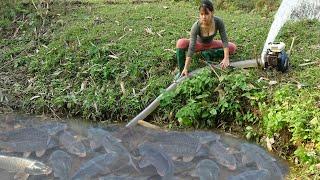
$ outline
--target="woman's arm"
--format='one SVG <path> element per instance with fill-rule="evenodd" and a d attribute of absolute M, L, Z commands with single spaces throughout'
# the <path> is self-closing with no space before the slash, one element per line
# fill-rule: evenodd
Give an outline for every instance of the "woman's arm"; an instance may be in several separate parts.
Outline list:
<path fill-rule="evenodd" d="M 185 65 L 183 70 L 181 74 L 183 76 L 188 76 L 188 70 L 191 63 L 191 57 L 189 57 L 187 56 L 185 61 Z"/>
<path fill-rule="evenodd" d="M 198 21 L 194 23 L 191 29 L 190 38 L 190 40 L 187 54 L 186 55 L 185 65 L 183 70 L 181 74 L 182 76 L 186 75 L 187 77 L 188 73 L 188 70 L 190 66 L 192 58 L 192 56 L 195 51 L 195 46 L 197 38 L 197 34 L 199 33 L 199 28 Z"/>
<path fill-rule="evenodd" d="M 228 43 L 228 39 L 225 26 L 223 20 L 217 17 L 216 18 L 217 24 L 219 31 L 220 36 L 223 43 L 224 54 L 224 58 L 221 62 L 220 64 L 222 68 L 224 68 L 228 67 L 230 62 L 229 61 L 229 52 Z"/>
<path fill-rule="evenodd" d="M 230 63 L 229 58 L 229 48 L 227 47 L 225 48 L 224 49 L 224 58 L 220 64 L 222 69 L 223 69 L 229 66 Z"/>

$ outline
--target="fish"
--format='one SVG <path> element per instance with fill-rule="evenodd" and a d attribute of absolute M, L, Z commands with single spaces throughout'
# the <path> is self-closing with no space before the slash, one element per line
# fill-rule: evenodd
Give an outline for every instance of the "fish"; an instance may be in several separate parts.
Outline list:
<path fill-rule="evenodd" d="M 203 159 L 205 160 L 201 160 L 197 165 L 193 174 L 193 176 L 199 177 L 200 179 L 201 180 L 217 180 L 219 177 L 220 169 L 217 164 L 213 161 L 208 159 Z"/>
<path fill-rule="evenodd" d="M 271 174 L 271 178 L 274 179 L 284 179 L 283 174 L 280 168 L 273 157 L 264 152 L 259 148 L 258 150 L 255 145 L 247 144 L 249 143 L 244 143 L 240 145 L 240 149 L 243 155 L 242 156 L 242 163 L 247 164 L 253 162 L 254 162 L 259 170 L 260 170 L 264 169 L 269 171 Z"/>
<path fill-rule="evenodd" d="M 105 153 L 107 154 L 102 154 L 97 156 L 93 158 L 88 161 L 84 162 L 71 178 L 73 180 L 91 179 L 96 176 L 99 175 L 104 175 L 109 174 L 123 167 L 123 163 L 121 155 L 115 154 L 117 153 Z"/>
<path fill-rule="evenodd" d="M 82 142 L 77 140 L 76 139 L 70 132 L 66 131 L 64 131 L 59 137 L 59 141 L 60 143 L 69 153 L 74 154 L 80 157 L 85 157 L 86 155 L 86 148 Z"/>
<path fill-rule="evenodd" d="M 237 163 L 236 159 L 234 155 L 228 152 L 227 148 L 219 141 L 215 141 L 217 142 L 212 142 L 209 147 L 209 152 L 210 156 L 214 158 L 217 162 L 223 166 L 227 167 L 230 170 L 235 170 L 237 167 Z"/>
<path fill-rule="evenodd" d="M 190 136 L 197 138 L 201 144 L 207 144 L 213 141 L 221 140 L 220 139 L 220 135 L 216 134 L 212 132 L 202 131 L 195 131 L 190 134 Z"/>
<path fill-rule="evenodd" d="M 148 141 L 149 141 L 149 138 L 153 137 L 154 131 L 156 130 L 152 129 L 152 130 L 145 128 L 141 126 L 135 126 L 134 128 L 130 127 L 120 128 L 117 133 L 114 134 L 114 137 L 118 139 L 121 139 L 121 143 L 127 148 L 129 152 L 136 150 L 143 142 Z"/>
<path fill-rule="evenodd" d="M 87 134 L 89 135 L 87 136 L 89 141 L 90 141 L 90 148 L 93 150 L 95 150 L 101 147 L 102 147 L 102 142 L 105 137 L 106 135 L 107 137 L 107 131 L 100 128 L 95 128 L 91 127 L 90 129 L 89 127 Z"/>
<path fill-rule="evenodd" d="M 132 166 L 135 170 L 139 172 L 139 170 L 136 166 L 132 159 L 132 157 L 130 153 L 124 146 L 121 142 L 121 140 L 112 136 L 113 135 L 109 134 L 103 139 L 102 144 L 103 146 L 106 151 L 106 152 L 113 153 L 113 152 L 116 153 L 121 154 L 125 159 L 125 156 L 128 160 L 126 161 L 128 162 L 127 164 Z"/>
<path fill-rule="evenodd" d="M 198 151 L 197 152 L 195 156 L 196 157 L 200 157 L 198 158 L 204 157 L 208 157 L 209 155 L 209 147 L 205 145 L 202 145 Z"/>
<path fill-rule="evenodd" d="M 66 130 L 68 127 L 66 123 L 55 122 L 51 122 L 49 123 L 41 124 L 41 125 L 36 128 L 38 128 L 46 131 L 50 136 L 54 136 L 61 132 L 62 131 Z"/>
<path fill-rule="evenodd" d="M 117 153 L 122 155 L 123 156 L 128 158 L 128 164 L 130 165 L 138 171 L 139 171 L 132 159 L 130 152 L 123 146 L 120 139 L 114 137 L 112 134 L 105 130 L 100 128 L 92 128 L 88 129 L 88 137 L 90 140 L 90 145 L 92 149 L 96 149 L 102 146 L 103 148 L 104 146 L 105 151 L 109 153 Z"/>
<path fill-rule="evenodd" d="M 71 156 L 67 153 L 61 150 L 57 150 L 53 152 L 50 157 L 49 160 L 50 163 L 54 173 L 54 177 L 56 177 L 63 180 L 65 179 L 69 179 L 70 170 L 72 165 L 72 160 Z"/>
<path fill-rule="evenodd" d="M 19 178 L 22 179 L 27 179 L 29 175 L 40 175 L 44 174 L 47 175 L 51 173 L 52 172 L 52 168 L 39 161 L 25 158 L 16 157 L 14 156 L 0 155 L 0 169 L 2 169 L 6 170 L 10 172 L 16 172 L 15 179 Z"/>
<path fill-rule="evenodd" d="M 46 131 L 40 130 L 36 128 L 30 127 L 26 128 L 23 128 L 3 133 L 2 132 L 0 136 L 5 137 L 5 141 L 0 141 L 0 148 L 4 149 L 5 151 L 12 152 L 22 152 L 24 153 L 24 157 L 28 157 L 31 153 L 35 151 L 37 156 L 40 157 L 44 154 L 46 150 L 57 146 L 58 145 L 55 139 L 50 137 L 49 135 Z"/>
<path fill-rule="evenodd" d="M 156 146 L 154 146 L 151 144 L 150 144 L 145 143 L 140 146 L 139 147 L 139 152 L 141 156 L 141 160 L 139 162 L 139 167 L 142 168 L 146 167 L 150 165 L 154 166 L 156 168 L 157 172 L 160 176 L 165 177 L 167 178 L 172 176 L 173 174 L 173 163 L 170 157 L 164 152 Z"/>
<path fill-rule="evenodd" d="M 262 148 L 254 144 L 245 143 L 240 146 L 245 149 L 247 148 L 252 150 L 260 154 L 263 158 L 268 159 L 272 161 L 276 161 L 276 159 L 269 154 Z"/>
<path fill-rule="evenodd" d="M 226 179 L 231 180 L 270 180 L 271 178 L 271 176 L 269 171 L 265 169 L 260 169 L 262 170 L 254 170 L 246 171 L 235 176 L 230 176 Z"/>
<path fill-rule="evenodd" d="M 137 178 L 125 176 L 117 176 L 113 175 L 109 175 L 107 176 L 99 177 L 99 180 L 141 180 L 141 178 Z"/>
<path fill-rule="evenodd" d="M 175 176 L 177 174 L 181 175 L 182 174 L 187 174 L 196 167 L 197 164 L 193 162 L 189 162 L 177 161 L 173 161 L 174 168 L 174 172 Z"/>
<path fill-rule="evenodd" d="M 162 133 L 161 132 L 157 134 L 149 141 L 153 143 L 159 144 L 160 148 L 174 160 L 178 158 L 182 158 L 184 162 L 188 162 L 192 160 L 200 149 L 201 145 L 199 141 L 194 137 L 187 135 L 189 134 L 178 132 L 172 132 Z"/>

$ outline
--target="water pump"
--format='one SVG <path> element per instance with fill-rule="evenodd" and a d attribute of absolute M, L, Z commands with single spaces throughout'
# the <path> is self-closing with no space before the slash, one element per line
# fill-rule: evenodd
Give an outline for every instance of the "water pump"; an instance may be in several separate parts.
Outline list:
<path fill-rule="evenodd" d="M 289 64 L 289 59 L 288 55 L 285 50 L 285 44 L 282 42 L 272 42 L 268 44 L 268 46 L 267 51 L 262 58 L 263 59 L 259 62 L 258 63 L 262 68 L 267 69 L 274 68 L 278 70 L 278 71 L 285 72 L 288 70 Z"/>

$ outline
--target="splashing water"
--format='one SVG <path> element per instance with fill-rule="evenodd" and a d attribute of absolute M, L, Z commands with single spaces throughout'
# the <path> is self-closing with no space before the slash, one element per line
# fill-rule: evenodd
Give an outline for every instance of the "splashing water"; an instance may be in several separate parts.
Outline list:
<path fill-rule="evenodd" d="M 266 54 L 268 43 L 273 42 L 282 27 L 287 21 L 291 19 L 295 20 L 304 19 L 316 19 L 320 20 L 320 0 L 283 0 L 275 16 L 266 40 L 264 46 L 261 56 L 261 59 L 264 59 L 265 54 Z"/>
<path fill-rule="evenodd" d="M 302 2 L 296 7 L 298 8 L 294 9 L 292 13 L 290 18 L 294 20 L 305 19 L 316 19 L 320 20 L 320 0 L 299 0 Z"/>

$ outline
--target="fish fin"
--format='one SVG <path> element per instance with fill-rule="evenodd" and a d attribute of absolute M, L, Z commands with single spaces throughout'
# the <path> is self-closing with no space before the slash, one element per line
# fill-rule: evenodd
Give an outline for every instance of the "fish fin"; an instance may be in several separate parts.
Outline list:
<path fill-rule="evenodd" d="M 194 177 L 198 177 L 198 175 L 195 170 L 193 170 L 190 172 L 190 176 Z"/>
<path fill-rule="evenodd" d="M 194 156 L 186 156 L 182 158 L 183 162 L 189 162 L 193 160 L 194 158 Z"/>
<path fill-rule="evenodd" d="M 41 157 L 45 154 L 46 150 L 39 150 L 41 151 L 36 151 L 36 155 L 37 157 Z"/>
<path fill-rule="evenodd" d="M 139 164 L 139 167 L 142 168 L 146 167 L 151 164 L 150 163 L 148 160 L 148 159 L 141 159 L 138 164 Z"/>
<path fill-rule="evenodd" d="M 179 158 L 175 156 L 172 156 L 171 159 L 173 160 L 177 160 Z"/>
<path fill-rule="evenodd" d="M 27 180 L 29 176 L 30 175 L 24 172 L 19 172 L 14 175 L 14 180 Z"/>
<path fill-rule="evenodd" d="M 9 140 L 8 139 L 8 136 L 2 135 L 0 135 L 0 140 L 5 141 Z"/>
<path fill-rule="evenodd" d="M 23 155 L 24 158 L 26 158 L 30 156 L 31 152 L 24 152 Z"/>
<path fill-rule="evenodd" d="M 13 152 L 14 151 L 13 146 L 16 144 L 5 142 L 1 142 L 0 140 L 0 148 L 5 150 L 7 152 Z"/>
<path fill-rule="evenodd" d="M 135 163 L 134 163 L 130 154 L 128 155 L 129 157 L 129 164 L 131 164 L 136 171 L 140 173 L 142 172 L 137 168 L 137 167 Z"/>
<path fill-rule="evenodd" d="M 85 152 L 81 152 L 83 153 L 79 153 L 78 156 L 82 158 L 86 157 L 87 153 Z"/>
<path fill-rule="evenodd" d="M 123 141 L 120 139 L 115 137 L 113 138 L 117 141 L 115 142 L 121 143 Z"/>
<path fill-rule="evenodd" d="M 47 140 L 46 144 L 48 147 L 51 141 L 51 136 L 49 136 Z"/>
<path fill-rule="evenodd" d="M 157 168 L 156 169 L 158 174 L 162 177 L 166 175 L 165 172 Z"/>
<path fill-rule="evenodd" d="M 99 142 L 91 141 L 89 142 L 91 150 L 95 150 L 101 147 L 103 145 Z"/>

